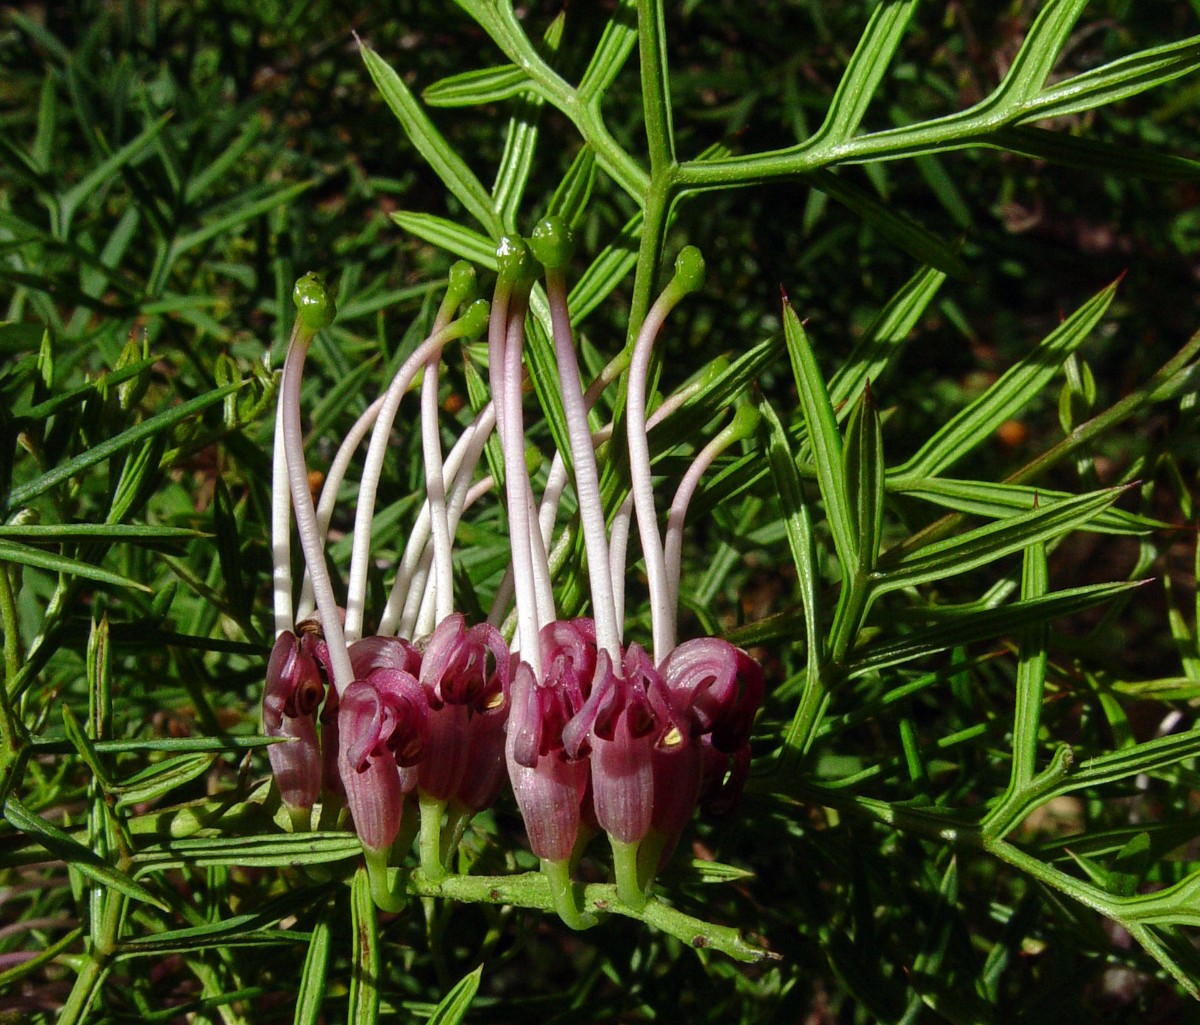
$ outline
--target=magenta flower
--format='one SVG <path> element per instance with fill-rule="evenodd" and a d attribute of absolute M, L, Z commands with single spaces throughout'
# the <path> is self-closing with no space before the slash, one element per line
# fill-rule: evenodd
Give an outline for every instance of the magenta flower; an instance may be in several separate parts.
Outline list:
<path fill-rule="evenodd" d="M 600 652 L 589 698 L 563 730 L 564 747 L 569 757 L 590 757 L 593 806 L 598 824 L 610 836 L 627 845 L 639 842 L 651 828 L 654 794 L 651 756 L 657 728 L 649 694 L 663 685 L 645 650 L 633 643 L 626 650 L 619 670 L 614 668 L 607 652 Z"/>
<path fill-rule="evenodd" d="M 428 707 L 422 687 L 412 675 L 400 669 L 380 668 L 372 671 L 366 679 L 356 680 L 339 696 L 338 729 L 340 737 L 339 768 L 354 826 L 365 848 L 379 852 L 389 849 L 399 832 L 405 795 L 416 785 L 416 772 L 403 772 L 418 764 L 426 745 L 428 730 Z"/>
<path fill-rule="evenodd" d="M 571 858 L 580 835 L 582 803 L 588 781 L 588 761 L 570 756 L 564 745 L 564 729 L 585 704 L 597 665 L 594 626 L 589 619 L 551 623 L 542 630 L 540 650 L 545 673 L 539 681 L 525 662 L 519 666 L 513 680 L 506 752 L 510 777 L 534 854 L 548 861 L 565 862 Z"/>
<path fill-rule="evenodd" d="M 463 615 L 456 613 L 444 618 L 428 641 L 422 659 L 419 678 L 426 692 L 430 710 L 430 744 L 420 767 L 420 790 L 439 801 L 448 801 L 464 788 L 476 802 L 485 794 L 498 792 L 504 761 L 490 732 L 501 726 L 508 703 L 512 658 L 498 630 L 485 623 L 467 629 Z M 472 729 L 475 719 L 487 719 L 488 726 Z M 486 750 L 475 750 L 474 739 Z M 467 774 L 482 778 L 467 780 Z"/>
<path fill-rule="evenodd" d="M 312 635 L 304 632 L 299 639 L 289 630 L 279 635 L 269 657 L 263 701 L 263 732 L 270 737 L 290 738 L 288 743 L 273 745 L 267 751 L 283 803 L 294 809 L 311 809 L 320 794 L 322 779 L 322 753 L 316 729 L 316 713 L 327 691 L 312 651 Z"/>
<path fill-rule="evenodd" d="M 655 797 L 653 829 L 663 849 L 662 861 L 669 855 L 700 800 L 716 814 L 735 805 L 748 773 L 750 755 L 749 738 L 753 719 L 763 696 L 764 683 L 761 667 L 745 652 L 718 638 L 700 638 L 687 641 L 672 650 L 660 667 L 664 686 L 654 697 L 664 696 L 666 702 L 655 707 L 664 726 L 656 737 L 653 760 Z"/>

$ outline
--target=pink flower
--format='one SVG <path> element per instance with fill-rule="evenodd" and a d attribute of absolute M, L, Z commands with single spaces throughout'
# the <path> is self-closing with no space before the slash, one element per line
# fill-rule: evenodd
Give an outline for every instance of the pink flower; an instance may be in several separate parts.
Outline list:
<path fill-rule="evenodd" d="M 566 861 L 571 855 L 580 834 L 582 805 L 588 781 L 588 761 L 570 758 L 564 747 L 564 728 L 584 705 L 597 664 L 594 626 L 590 620 L 550 623 L 540 632 L 541 659 L 545 668 L 543 678 L 538 681 L 527 663 L 521 663 L 514 676 L 506 748 L 509 775 L 535 855 L 550 861 Z"/>
<path fill-rule="evenodd" d="M 507 711 L 512 658 L 498 630 L 485 623 L 466 629 L 463 615 L 456 613 L 444 618 L 426 644 L 419 675 L 430 706 L 430 731 L 428 749 L 420 765 L 419 788 L 441 802 L 463 793 L 470 799 L 463 802 L 476 810 L 486 806 L 499 790 L 503 780 L 503 723 Z"/>
<path fill-rule="evenodd" d="M 279 635 L 269 657 L 263 701 L 263 724 L 265 734 L 270 737 L 289 738 L 290 742 L 270 746 L 268 753 L 274 776 L 285 804 L 297 808 L 311 809 L 320 794 L 322 779 L 321 744 L 316 731 L 316 712 L 325 696 L 326 689 L 312 651 L 312 635 L 304 632 L 299 639 L 289 630 Z"/>
<path fill-rule="evenodd" d="M 389 848 L 399 832 L 405 794 L 415 786 L 415 772 L 403 772 L 419 763 L 428 735 L 428 707 L 423 690 L 411 674 L 399 669 L 377 668 L 365 679 L 354 681 L 339 697 L 338 728 L 340 736 L 339 769 L 355 828 L 364 847 L 379 851 Z"/>
<path fill-rule="evenodd" d="M 590 753 L 593 804 L 597 821 L 606 833 L 624 843 L 638 843 L 651 828 L 654 798 L 652 755 L 657 723 L 651 706 L 650 693 L 663 685 L 646 652 L 634 643 L 626 649 L 619 672 L 614 668 L 607 652 L 600 652 L 589 696 L 579 713 L 568 723 L 563 732 L 565 749 L 571 758 Z"/>

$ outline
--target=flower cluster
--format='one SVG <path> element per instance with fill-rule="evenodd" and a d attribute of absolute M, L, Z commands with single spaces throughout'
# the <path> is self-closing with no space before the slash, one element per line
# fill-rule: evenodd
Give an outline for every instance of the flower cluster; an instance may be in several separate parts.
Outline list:
<path fill-rule="evenodd" d="M 334 315 L 321 281 L 311 275 L 296 285 L 297 321 L 280 384 L 273 483 L 276 642 L 268 663 L 262 715 L 266 734 L 287 740 L 268 749 L 278 789 L 297 829 L 311 828 L 314 807 L 331 823 L 344 807 L 363 845 L 376 899 L 385 907 L 401 907 L 404 884 L 388 886 L 386 868 L 417 840 L 420 868 L 431 879 L 443 876 L 470 817 L 492 803 L 508 780 L 563 921 L 580 929 L 593 920 L 580 906 L 571 874 L 588 840 L 601 831 L 609 836 L 619 899 L 638 909 L 698 804 L 726 812 L 738 798 L 749 767 L 751 726 L 764 691 L 761 669 L 746 653 L 715 637 L 675 641 L 683 519 L 702 475 L 720 453 L 755 430 L 754 408 L 745 406 L 701 449 L 678 486 L 660 532 L 647 434 L 704 385 L 696 380 L 648 411 L 647 386 L 654 342 L 671 308 L 703 282 L 703 261 L 691 247 L 679 255 L 675 276 L 652 307 L 634 344 L 584 391 L 572 334 L 563 268 L 571 253 L 570 231 L 547 217 L 527 240 L 505 238 L 497 251 L 499 273 L 491 304 L 473 299 L 475 272 L 458 263 L 430 333 L 351 429 L 332 461 L 317 502 L 310 490 L 301 432 L 301 376 L 310 340 Z M 426 494 L 373 634 L 366 632 L 365 602 L 377 486 L 401 401 L 418 377 Z M 470 625 L 454 606 L 453 541 L 464 510 L 498 489 L 491 477 L 476 472 L 492 434 L 499 440 L 512 561 L 485 623 Z M 537 496 L 528 469 L 524 415 L 526 325 L 536 278 L 544 273 L 543 320 L 549 323 L 569 446 L 553 456 Z M 445 345 L 486 329 L 491 398 L 447 453 L 442 451 L 437 375 Z M 569 483 L 573 487 L 590 591 L 590 618 L 559 619 L 553 585 L 559 506 Z M 624 419 L 629 492 L 606 517 L 596 447 L 616 448 L 613 424 L 596 429 L 589 418 L 599 396 L 624 373 L 626 384 Z M 358 488 L 345 600 L 336 596 L 325 550 L 330 521 L 349 467 L 362 444 L 367 446 Z M 652 637 L 647 647 L 624 639 L 626 548 L 635 522 L 650 593 Z M 294 523 L 306 569 L 298 589 L 290 574 Z"/>

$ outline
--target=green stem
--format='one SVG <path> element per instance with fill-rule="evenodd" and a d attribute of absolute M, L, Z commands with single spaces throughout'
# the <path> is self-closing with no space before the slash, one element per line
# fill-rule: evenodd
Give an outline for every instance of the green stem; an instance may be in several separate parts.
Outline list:
<path fill-rule="evenodd" d="M 312 808 L 289 806 L 285 807 L 291 824 L 291 831 L 294 833 L 308 833 L 311 829 L 311 824 Z"/>
<path fill-rule="evenodd" d="M 553 70 L 540 55 L 517 20 L 510 5 L 495 5 L 477 0 L 457 0 L 489 35 L 497 46 L 530 77 L 542 97 L 571 121 L 590 148 L 595 152 L 599 164 L 632 198 L 640 200 L 647 187 L 646 173 L 637 163 L 614 139 L 603 120 L 599 95 L 584 98 Z"/>
<path fill-rule="evenodd" d="M 595 914 L 611 913 L 642 921 L 694 948 L 716 950 L 740 962 L 749 963 L 761 962 L 777 956 L 747 942 L 736 929 L 710 924 L 680 911 L 651 896 L 641 910 L 630 908 L 620 900 L 615 886 L 610 884 L 593 884 L 581 887 L 567 879 L 572 896 L 580 901 L 571 905 L 576 913 L 592 918 Z M 428 880 L 418 873 L 409 882 L 410 893 L 417 896 L 437 897 L 465 902 L 514 906 L 546 911 L 559 910 L 547 874 L 534 872 L 510 876 L 449 876 L 439 881 Z M 565 877 L 566 863 L 558 863 Z"/>
<path fill-rule="evenodd" d="M 473 809 L 456 801 L 452 801 L 449 805 L 447 813 L 447 821 L 442 833 L 443 864 L 448 868 L 454 855 L 461 843 L 466 830 L 476 813 Z"/>
<path fill-rule="evenodd" d="M 401 913 L 407 905 L 407 873 L 398 868 L 389 884 L 388 852 L 384 850 L 375 850 L 364 847 L 363 854 L 368 876 L 371 897 L 376 907 L 388 913 Z"/>
<path fill-rule="evenodd" d="M 638 857 L 640 842 L 625 843 L 610 835 L 610 845 L 612 850 L 618 896 L 621 901 L 635 911 L 640 911 L 646 906 L 647 896 L 639 882 Z"/>
<path fill-rule="evenodd" d="M 0 792 L 6 791 L 10 767 L 16 762 L 24 743 L 24 731 L 15 714 L 8 689 L 21 669 L 23 659 L 15 597 L 11 586 L 8 564 L 0 562 L 0 624 L 4 632 L 4 653 L 5 677 L 0 689 Z"/>
<path fill-rule="evenodd" d="M 542 864 L 543 875 L 548 887 L 552 905 L 562 921 L 571 929 L 580 931 L 594 926 L 598 920 L 596 916 L 583 910 L 581 905 L 580 888 L 571 878 L 570 873 L 571 869 L 570 860 L 554 861 L 543 859 Z"/>
<path fill-rule="evenodd" d="M 637 9 L 639 58 L 643 99 L 643 113 L 653 176 L 663 167 L 673 167 L 675 163 L 675 152 L 668 77 L 669 73 L 662 3 L 655 0 L 638 0 Z"/>
<path fill-rule="evenodd" d="M 126 897 L 114 891 L 107 891 L 107 897 L 96 932 L 95 944 L 80 969 L 70 993 L 57 1020 L 58 1025 L 76 1025 L 84 1021 L 110 966 L 118 942 L 121 924 L 127 901 Z"/>
<path fill-rule="evenodd" d="M 419 795 L 420 827 L 418 844 L 421 870 L 428 879 L 437 880 L 447 874 L 442 859 L 441 837 L 442 833 L 442 820 L 446 803 L 422 792 Z"/>

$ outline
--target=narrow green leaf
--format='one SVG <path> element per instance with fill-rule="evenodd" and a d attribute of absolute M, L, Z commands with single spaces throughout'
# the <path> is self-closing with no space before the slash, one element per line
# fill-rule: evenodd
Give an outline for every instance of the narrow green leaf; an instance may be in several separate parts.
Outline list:
<path fill-rule="evenodd" d="M 169 759 L 162 763 L 145 769 L 112 789 L 118 794 L 117 809 L 121 810 L 148 802 L 155 801 L 206 773 L 213 763 L 215 755 L 211 753 L 196 753 Z"/>
<path fill-rule="evenodd" d="M 196 204 L 208 191 L 224 179 L 229 172 L 243 159 L 263 132 L 263 123 L 258 117 L 249 117 L 243 124 L 239 133 L 232 143 L 204 168 L 188 179 L 184 192 L 185 203 Z"/>
<path fill-rule="evenodd" d="M 1042 9 L 1031 26 L 1005 77 L 988 102 L 1006 108 L 1026 105 L 1041 89 L 1088 0 L 1051 0 Z"/>
<path fill-rule="evenodd" d="M 767 457 L 781 504 L 785 528 L 800 591 L 806 631 L 806 672 L 801 698 L 788 730 L 783 739 L 783 757 L 788 765 L 793 765 L 803 755 L 816 731 L 824 695 L 822 668 L 824 657 L 824 643 L 820 620 L 820 580 L 810 515 L 785 430 L 773 408 L 765 400 L 759 405 L 768 435 Z"/>
<path fill-rule="evenodd" d="M 0 321 L 0 353 L 11 356 L 26 351 L 37 349 L 46 332 L 39 324 L 9 321 Z M 13 409 L 13 416 L 17 417 L 29 414 Z"/>
<path fill-rule="evenodd" d="M 1040 343 L 1036 349 L 1003 374 L 986 392 L 941 427 L 912 458 L 893 472 L 896 477 L 934 477 L 965 457 L 991 435 L 1000 424 L 1011 418 L 1031 399 L 1042 392 L 1067 357 L 1085 341 L 1111 304 L 1117 285 L 1116 281 L 1083 305 Z"/>
<path fill-rule="evenodd" d="M 69 864 L 83 875 L 134 900 L 168 912 L 169 907 L 148 890 L 120 871 L 102 861 L 94 852 L 75 841 L 70 835 L 33 814 L 14 796 L 10 795 L 4 805 L 5 818 L 13 828 L 28 835 L 48 851 Z"/>
<path fill-rule="evenodd" d="M 13 488 L 3 505 L 5 511 L 17 508 L 91 466 L 101 462 L 143 440 L 168 429 L 219 402 L 238 388 L 235 384 L 219 388 L 167 410 L 110 438 L 25 484 Z"/>
<path fill-rule="evenodd" d="M 638 240 L 641 231 L 642 217 L 638 212 L 622 228 L 616 239 L 602 250 L 569 292 L 568 302 L 574 324 L 580 323 L 615 290 L 634 268 L 637 260 Z"/>
<path fill-rule="evenodd" d="M 545 295 L 537 290 L 532 297 L 531 305 L 535 314 L 540 312 L 539 307 L 546 309 L 547 319 L 539 316 L 529 318 L 525 335 L 525 360 L 534 389 L 557 450 L 563 453 L 569 467 L 571 466 L 570 451 L 570 441 L 565 412 L 562 402 L 562 390 L 558 374 L 558 363 L 551 336 L 543 325 L 548 322 L 548 310 L 545 306 Z"/>
<path fill-rule="evenodd" d="M 992 134 L 985 140 L 987 145 L 1040 160 L 1077 168 L 1096 174 L 1111 172 L 1124 176 L 1160 180 L 1194 180 L 1200 177 L 1200 161 L 1139 146 L 1077 136 L 1064 131 L 1043 129 L 1031 126 L 1011 126 Z"/>
<path fill-rule="evenodd" d="M 1135 895 L 1144 879 L 1153 855 L 1150 834 L 1144 830 L 1131 837 L 1114 858 L 1104 885 L 1109 892 L 1121 897 L 1130 897 Z"/>
<path fill-rule="evenodd" d="M 780 354 L 782 339 L 777 335 L 759 343 L 740 355 L 721 371 L 710 378 L 678 409 L 662 421 L 654 430 L 655 447 L 665 451 L 685 441 L 694 439 L 698 425 L 706 423 L 735 403 Z M 722 479 L 719 472 L 705 477 L 689 508 L 692 516 L 699 518 L 712 506 L 704 499 L 708 489 Z M 760 453 L 754 453 L 754 459 L 760 459 Z"/>
<path fill-rule="evenodd" d="M 509 123 L 503 152 L 492 191 L 493 203 L 506 232 L 517 231 L 516 217 L 532 167 L 538 135 L 538 122 L 542 104 L 540 98 L 523 97 L 518 102 Z"/>
<path fill-rule="evenodd" d="M 485 236 L 446 219 L 434 215 L 415 212 L 401 211 L 391 215 L 394 222 L 404 230 L 453 254 L 492 271 L 496 270 L 496 244 Z"/>
<path fill-rule="evenodd" d="M 595 182 L 597 166 L 594 151 L 585 145 L 576 155 L 556 190 L 549 204 L 547 212 L 557 216 L 574 229 L 579 227 L 588 203 Z"/>
<path fill-rule="evenodd" d="M 511 63 L 498 66 L 470 71 L 446 77 L 422 90 L 421 97 L 428 106 L 442 108 L 454 108 L 500 102 L 511 99 L 533 86 L 532 80 L 519 68 Z"/>
<path fill-rule="evenodd" d="M 1037 746 L 1047 666 L 1047 623 L 1043 620 L 1028 625 L 1022 632 L 1018 654 L 1010 781 L 1010 790 L 1016 792 L 1028 786 L 1037 771 Z M 1022 577 L 1021 601 L 1027 603 L 1047 595 L 1049 577 L 1044 544 L 1038 543 L 1026 548 Z"/>
<path fill-rule="evenodd" d="M 853 520 L 847 503 L 843 466 L 842 440 L 828 393 L 806 333 L 796 312 L 785 297 L 783 308 L 785 338 L 817 471 L 817 478 L 843 574 L 847 574 L 856 563 Z"/>
<path fill-rule="evenodd" d="M 326 989 L 332 941 L 332 930 L 328 914 L 323 914 L 316 923 L 313 929 L 296 999 L 295 1025 L 318 1025 L 322 1020 L 322 1006 Z"/>
<path fill-rule="evenodd" d="M 109 790 L 113 787 L 107 771 L 102 763 L 91 739 L 87 736 L 73 711 L 64 703 L 61 707 L 64 728 L 68 741 L 104 790 Z"/>
<path fill-rule="evenodd" d="M 65 523 L 61 524 L 0 524 L 0 538 L 19 540 L 32 544 L 56 544 L 66 542 L 102 539 L 138 546 L 158 547 L 170 542 L 181 542 L 210 537 L 205 532 L 191 528 L 138 524 Z"/>
<path fill-rule="evenodd" d="M 43 80 L 38 109 L 37 127 L 31 154 L 32 160 L 38 171 L 44 174 L 50 171 L 58 117 L 57 87 L 54 74 L 47 73 Z"/>
<path fill-rule="evenodd" d="M 680 875 L 688 879 L 707 884 L 719 884 L 733 882 L 741 882 L 755 878 L 756 874 L 753 870 L 700 858 L 694 858 L 678 868 Z"/>
<path fill-rule="evenodd" d="M 850 355 L 831 378 L 829 387 L 831 404 L 843 417 L 850 407 L 850 400 L 861 393 L 868 382 L 876 384 L 894 364 L 914 327 L 936 295 L 946 277 L 945 273 L 930 267 L 925 267 L 914 275 L 888 302 L 876 317 Z"/>
<path fill-rule="evenodd" d="M 217 237 L 228 233 L 233 229 L 293 200 L 311 187 L 314 182 L 302 182 L 274 189 L 251 202 L 246 202 L 244 196 L 226 213 L 217 217 L 198 228 L 173 240 L 166 263 L 168 270 L 178 257 Z"/>
<path fill-rule="evenodd" d="M 915 497 L 941 507 L 965 513 L 993 518 L 1001 518 L 1025 512 L 1036 502 L 1044 506 L 1071 498 L 1071 493 L 1013 484 L 996 484 L 980 481 L 937 477 L 925 479 L 900 478 L 887 480 L 887 488 L 890 493 Z M 1087 531 L 1127 535 L 1142 535 L 1154 530 L 1167 529 L 1169 524 L 1120 509 L 1108 509 L 1080 528 Z"/>
<path fill-rule="evenodd" d="M 360 855 L 362 849 L 357 837 L 350 834 L 311 833 L 307 834 L 272 834 L 256 837 L 225 837 L 177 840 L 149 845 L 133 856 L 138 875 L 190 866 L 201 867 L 242 865 L 248 867 L 281 867 L 299 864 L 314 865 L 344 860 Z"/>
<path fill-rule="evenodd" d="M 852 57 L 838 85 L 823 123 L 809 142 L 826 141 L 835 145 L 851 137 L 857 130 L 902 40 L 918 0 L 894 0 L 879 4 L 874 10 Z"/>
<path fill-rule="evenodd" d="M 481 964 L 472 972 L 462 978 L 446 995 L 439 1003 L 428 1020 L 428 1025 L 459 1025 L 465 1017 L 476 994 L 482 977 L 483 965 Z"/>
<path fill-rule="evenodd" d="M 160 358 L 151 357 L 102 374 L 94 380 L 25 409 L 17 408 L 13 410 L 14 418 L 42 420 L 73 405 L 80 405 L 89 397 L 136 377 L 153 366 Z M 29 329 L 28 338 L 41 337 L 43 332 L 32 325 L 13 325 Z"/>
<path fill-rule="evenodd" d="M 577 94 L 580 104 L 588 104 L 599 101 L 620 72 L 636 45 L 637 39 L 637 21 L 636 0 L 618 0 L 578 86 Z"/>
<path fill-rule="evenodd" d="M 354 876 L 351 892 L 351 926 L 352 960 L 347 1021 L 351 1025 L 375 1025 L 378 1019 L 379 1003 L 379 956 L 377 916 L 366 869 L 360 865 Z"/>
<path fill-rule="evenodd" d="M 1193 36 L 1183 40 L 1139 52 L 1061 82 L 1042 91 L 1021 111 L 1020 122 L 1070 115 L 1114 103 L 1200 69 L 1200 36 Z"/>
<path fill-rule="evenodd" d="M 66 237 L 70 223 L 78 207 L 102 186 L 112 180 L 120 168 L 136 159 L 149 148 L 170 119 L 171 115 L 166 114 L 150 124 L 133 139 L 95 167 L 73 187 L 59 198 L 58 204 L 61 221 L 61 234 Z"/>
<path fill-rule="evenodd" d="M 868 385 L 855 404 L 846 428 L 846 440 L 843 455 L 848 507 L 854 521 L 859 573 L 870 573 L 874 568 L 882 538 L 883 503 L 885 471 L 881 428 L 878 413 Z"/>
<path fill-rule="evenodd" d="M 1052 793 L 1056 796 L 1086 787 L 1098 786 L 1141 774 L 1151 774 L 1170 767 L 1200 754 L 1200 729 L 1192 729 L 1183 733 L 1169 735 L 1082 761 Z"/>
<path fill-rule="evenodd" d="M 1194 999 L 1200 1000 L 1200 959 L 1191 937 L 1190 930 L 1183 931 L 1165 925 L 1155 926 L 1131 923 L 1128 927 L 1131 934 L 1182 987 Z"/>
<path fill-rule="evenodd" d="M 0 972 L 0 991 L 13 992 L 12 987 L 22 980 L 39 972 L 42 968 L 62 955 L 69 953 L 83 937 L 83 929 L 79 927 L 72 930 L 55 942 L 33 956 L 18 962 L 10 968 Z"/>
<path fill-rule="evenodd" d="M 490 195 L 458 155 L 454 148 L 433 125 L 399 75 L 375 51 L 364 45 L 361 49 L 363 59 L 380 93 L 399 121 L 411 142 L 455 197 L 476 219 L 491 237 L 498 238 L 503 229 L 500 219 L 493 209 Z"/>
<path fill-rule="evenodd" d="M 265 916 L 261 914 L 242 914 L 206 924 L 170 930 L 123 942 L 117 948 L 118 957 L 125 958 L 211 950 L 217 947 L 284 945 L 293 946 L 309 938 L 302 930 L 267 929 L 267 924 L 278 920 L 277 916 Z"/>
<path fill-rule="evenodd" d="M 873 589 L 876 595 L 902 588 L 927 583 L 971 570 L 1040 542 L 1046 541 L 1078 528 L 1111 504 L 1124 492 L 1125 488 L 1114 488 L 1085 494 L 980 527 L 955 537 L 929 544 L 905 556 L 898 562 L 873 575 Z"/>
<path fill-rule="evenodd" d="M 152 491 L 159 478 L 159 471 L 167 440 L 166 433 L 162 432 L 147 438 L 132 451 L 128 452 L 115 488 L 106 519 L 109 524 L 116 524 L 138 510 Z"/>
<path fill-rule="evenodd" d="M 248 620 L 253 600 L 252 590 L 244 584 L 242 574 L 241 537 L 233 501 L 222 478 L 217 477 L 214 488 L 213 519 L 215 538 L 221 573 L 231 605 L 243 620 Z"/>
<path fill-rule="evenodd" d="M 153 590 L 149 586 L 77 559 L 9 541 L 0 541 L 0 564 L 4 562 L 50 570 L 61 574 L 119 587 L 129 588 L 149 593 Z"/>

